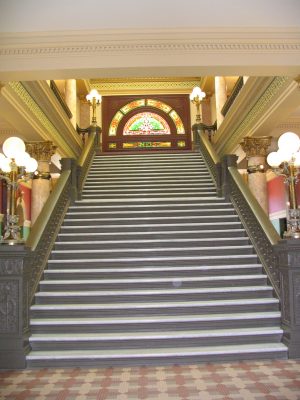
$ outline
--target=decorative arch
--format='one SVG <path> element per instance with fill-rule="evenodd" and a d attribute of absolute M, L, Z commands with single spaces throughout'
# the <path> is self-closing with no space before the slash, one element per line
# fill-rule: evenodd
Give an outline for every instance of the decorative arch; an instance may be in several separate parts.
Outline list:
<path fill-rule="evenodd" d="M 147 112 L 141 112 L 134 115 L 128 120 L 124 127 L 123 132 L 123 136 L 134 135 L 148 135 L 146 136 L 155 135 L 170 135 L 171 131 L 169 126 L 166 120 L 156 113 L 145 111 Z"/>
<path fill-rule="evenodd" d="M 177 134 L 182 135 L 180 134 L 185 134 L 185 131 L 183 123 L 180 117 L 177 113 L 172 107 L 165 103 L 161 101 L 153 99 L 138 99 L 140 100 L 135 100 L 127 104 L 118 110 L 114 116 L 110 124 L 109 129 L 108 136 L 116 136 L 119 123 L 126 114 L 133 110 L 137 108 L 149 107 L 156 108 L 162 111 L 168 115 L 173 121 L 175 125 Z M 160 122 L 165 119 L 159 116 Z M 158 114 L 152 113 L 154 114 L 158 116 Z M 166 125 L 168 123 L 165 121 Z"/>

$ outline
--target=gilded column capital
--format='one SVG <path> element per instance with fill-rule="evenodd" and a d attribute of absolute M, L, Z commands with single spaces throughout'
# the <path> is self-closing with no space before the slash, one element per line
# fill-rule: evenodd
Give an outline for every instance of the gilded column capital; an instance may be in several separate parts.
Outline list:
<path fill-rule="evenodd" d="M 243 150 L 246 154 L 246 158 L 261 156 L 265 157 L 267 154 L 267 150 L 271 143 L 272 137 L 270 136 L 264 136 L 260 137 L 245 137 L 241 143 L 240 144 Z"/>
<path fill-rule="evenodd" d="M 43 161 L 50 162 L 52 156 L 55 152 L 58 146 L 54 146 L 52 142 L 50 141 L 41 141 L 39 142 L 26 142 L 26 150 L 30 155 L 30 156 L 34 158 L 39 162 L 39 161 Z"/>

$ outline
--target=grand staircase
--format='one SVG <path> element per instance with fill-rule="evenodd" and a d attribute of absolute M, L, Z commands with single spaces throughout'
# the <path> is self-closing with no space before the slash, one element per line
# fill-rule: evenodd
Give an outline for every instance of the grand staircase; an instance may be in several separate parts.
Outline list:
<path fill-rule="evenodd" d="M 28 367 L 141 365 L 251 359 L 287 358 L 287 349 L 281 342 L 279 301 L 275 298 L 255 252 L 231 204 L 216 196 L 214 185 L 200 154 L 194 153 L 96 156 L 89 173 L 83 192 L 83 198 L 70 207 L 63 224 L 31 309 L 31 352 L 27 357 Z"/>

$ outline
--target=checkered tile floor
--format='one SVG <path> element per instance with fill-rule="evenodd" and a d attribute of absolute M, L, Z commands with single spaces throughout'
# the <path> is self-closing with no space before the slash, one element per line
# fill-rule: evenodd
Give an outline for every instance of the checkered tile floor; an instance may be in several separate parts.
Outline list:
<path fill-rule="evenodd" d="M 219 364 L 207 364 L 159 367 L 111 368 L 103 369 L 48 369 L 0 372 L 0 400 L 7 400 L 136 400 L 140 399 L 163 400 L 259 400 L 300 400 L 300 361 L 287 360 L 289 361 L 246 362 Z"/>

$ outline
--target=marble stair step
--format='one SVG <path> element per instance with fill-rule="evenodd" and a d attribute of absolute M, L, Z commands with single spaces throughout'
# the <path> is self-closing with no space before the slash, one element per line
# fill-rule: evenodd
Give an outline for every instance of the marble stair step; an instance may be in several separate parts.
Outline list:
<path fill-rule="evenodd" d="M 67 291 L 40 291 L 36 293 L 35 298 L 36 304 L 75 304 L 107 303 L 126 302 L 130 301 L 134 302 L 163 301 L 197 301 L 211 299 L 222 299 L 227 300 L 234 299 L 255 298 L 259 297 L 268 298 L 272 297 L 272 287 L 265 285 L 253 286 L 255 285 L 241 286 L 228 286 L 207 288 L 176 288 L 176 287 L 165 289 L 152 288 L 150 289 L 126 289 L 98 290 L 89 290 Z"/>

